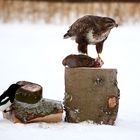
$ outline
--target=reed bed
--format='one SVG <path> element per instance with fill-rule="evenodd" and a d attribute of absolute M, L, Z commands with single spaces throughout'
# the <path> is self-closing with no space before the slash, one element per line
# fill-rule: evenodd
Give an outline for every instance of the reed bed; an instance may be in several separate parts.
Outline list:
<path fill-rule="evenodd" d="M 43 21 L 46 23 L 60 23 L 60 24 L 64 23 L 68 23 L 73 19 L 75 19 L 83 15 L 88 14 L 107 16 L 108 16 L 112 17 L 116 19 L 120 22 L 122 23 L 131 21 L 132 22 L 139 22 L 140 20 L 140 3 L 128 3 L 118 2 L 120 3 L 110 2 L 106 3 L 100 2 L 101 3 L 96 2 L 76 3 L 58 2 L 32 1 L 22 1 L 4 0 L 0 0 L 0 20 L 3 22 L 20 21 L 18 22 L 27 21 L 34 22 Z"/>

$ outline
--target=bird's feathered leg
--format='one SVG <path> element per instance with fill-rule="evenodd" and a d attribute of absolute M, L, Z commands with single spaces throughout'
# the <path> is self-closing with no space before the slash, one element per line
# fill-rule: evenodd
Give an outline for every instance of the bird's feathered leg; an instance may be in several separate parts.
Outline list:
<path fill-rule="evenodd" d="M 89 54 L 87 52 L 87 44 L 78 44 L 78 52 L 85 54 Z"/>
<path fill-rule="evenodd" d="M 104 41 L 100 42 L 96 44 L 96 49 L 98 56 L 99 57 L 100 57 L 100 53 L 101 54 L 103 49 L 103 45 Z"/>
<path fill-rule="evenodd" d="M 101 52 L 102 53 L 104 41 L 108 38 L 106 37 L 104 40 L 98 43 L 96 43 L 96 49 L 98 56 L 99 59 L 100 57 Z"/>
<path fill-rule="evenodd" d="M 78 43 L 78 52 L 80 52 L 84 54 L 88 54 L 87 48 L 88 44 L 86 39 L 85 41 L 85 37 L 79 37 L 81 38 L 76 38 L 76 42 Z"/>

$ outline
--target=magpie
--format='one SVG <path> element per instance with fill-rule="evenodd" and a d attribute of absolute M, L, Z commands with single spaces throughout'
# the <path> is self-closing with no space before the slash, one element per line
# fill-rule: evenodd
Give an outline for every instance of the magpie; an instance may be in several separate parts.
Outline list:
<path fill-rule="evenodd" d="M 0 111 L 7 112 L 9 111 L 7 110 L 12 104 L 14 102 L 15 96 L 17 89 L 18 89 L 22 86 L 17 84 L 11 84 L 13 85 L 9 85 L 11 86 L 5 91 L 3 93 L 0 97 Z"/>

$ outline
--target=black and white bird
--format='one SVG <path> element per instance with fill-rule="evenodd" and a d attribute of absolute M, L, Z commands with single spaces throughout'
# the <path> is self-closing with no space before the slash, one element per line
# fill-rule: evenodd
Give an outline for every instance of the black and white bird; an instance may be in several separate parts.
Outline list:
<path fill-rule="evenodd" d="M 87 15 L 85 16 L 84 16 L 75 21 L 70 27 L 66 34 L 64 35 L 64 39 L 69 38 L 71 38 L 75 40 L 78 45 L 78 51 L 82 53 L 87 54 L 87 48 L 88 44 L 91 44 L 96 45 L 96 50 L 99 58 L 99 54 L 101 54 L 102 53 L 104 41 L 106 40 L 112 28 L 117 27 L 118 25 L 115 21 L 114 19 L 107 17 L 95 16 L 91 15 Z"/>
<path fill-rule="evenodd" d="M 9 110 L 7 110 L 12 104 L 14 102 L 15 96 L 17 89 L 18 89 L 22 86 L 17 84 L 13 84 L 5 91 L 4 92 L 0 97 L 0 111 L 6 112 Z"/>

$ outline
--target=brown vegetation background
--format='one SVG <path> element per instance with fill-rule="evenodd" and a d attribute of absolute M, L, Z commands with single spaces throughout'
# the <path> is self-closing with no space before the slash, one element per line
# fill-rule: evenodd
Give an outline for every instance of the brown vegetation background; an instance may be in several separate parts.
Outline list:
<path fill-rule="evenodd" d="M 0 0 L 0 19 L 2 22 L 17 21 L 27 21 L 34 22 L 43 21 L 47 23 L 69 23 L 72 19 L 77 18 L 83 15 L 88 14 L 107 16 L 114 17 L 117 21 L 122 23 L 132 21 L 132 22 L 136 22 L 140 21 L 140 3 L 133 3 L 129 2 L 125 3 L 121 2 L 87 2 L 81 3 L 83 2 L 78 3 L 78 2 L 73 3 L 65 2 L 49 2 L 45 1 L 19 0 Z"/>

